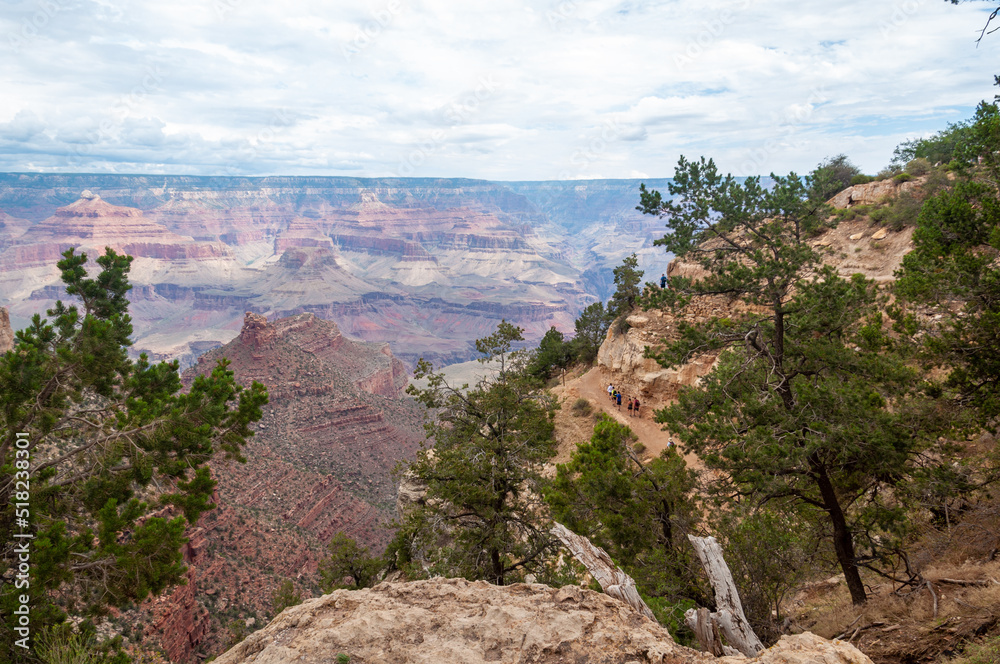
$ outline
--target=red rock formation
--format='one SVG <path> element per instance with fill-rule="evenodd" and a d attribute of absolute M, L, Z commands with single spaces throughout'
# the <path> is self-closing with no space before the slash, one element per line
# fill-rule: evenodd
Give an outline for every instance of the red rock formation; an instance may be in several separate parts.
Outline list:
<path fill-rule="evenodd" d="M 164 226 L 145 217 L 140 209 L 109 204 L 97 195 L 85 190 L 80 199 L 69 205 L 57 209 L 53 215 L 33 226 L 14 240 L 12 249 L 7 252 L 10 259 L 22 267 L 49 263 L 70 245 L 100 251 L 106 246 L 133 256 L 168 260 L 217 258 L 230 255 L 228 249 L 222 244 L 214 245 L 194 242 L 193 238 L 177 235 Z"/>
<path fill-rule="evenodd" d="M 266 316 L 262 316 L 249 311 L 245 313 L 244 324 L 240 334 L 240 340 L 243 344 L 256 350 L 270 347 L 271 343 L 277 338 L 277 333 L 273 326 L 268 326 L 267 320 Z"/>
<path fill-rule="evenodd" d="M 186 584 L 176 588 L 168 598 L 156 601 L 154 611 L 154 619 L 151 626 L 155 632 L 161 635 L 160 640 L 161 646 L 171 661 L 178 662 L 189 661 L 208 632 L 211 625 L 211 620 L 208 610 L 199 604 L 196 598 L 195 570 L 190 567 L 185 575 Z"/>
<path fill-rule="evenodd" d="M 152 288 L 132 294 L 134 308 L 135 348 L 156 357 L 193 361 L 199 347 L 232 339 L 248 310 L 275 318 L 308 311 L 337 321 L 346 333 L 371 341 L 393 343 L 397 355 L 411 365 L 421 356 L 440 363 L 468 360 L 476 354 L 471 341 L 493 331 L 501 317 L 522 326 L 528 339 L 538 339 L 553 325 L 568 332 L 578 311 L 594 298 L 583 291 L 580 267 L 569 264 L 579 253 L 552 241 L 554 226 L 536 236 L 537 210 L 505 186 L 486 183 L 430 181 L 366 183 L 347 179 L 279 178 L 260 180 L 125 176 L 51 176 L 60 186 L 45 189 L 46 176 L 0 176 L 0 203 L 12 213 L 40 221 L 19 223 L 13 231 L 0 230 L 0 304 L 9 304 L 17 321 L 50 307 L 53 294 L 43 288 L 60 283 L 54 264 L 69 246 L 84 248 L 92 257 L 106 246 L 138 257 L 132 269 L 133 284 Z M 395 381 L 381 374 L 368 377 L 364 385 L 381 391 Z M 90 194 L 65 206 L 68 195 L 85 187 L 100 191 L 109 200 Z"/>
<path fill-rule="evenodd" d="M 233 615 L 269 617 L 271 595 L 284 579 L 295 579 L 307 588 L 315 588 L 317 565 L 333 535 L 340 531 L 378 552 L 392 535 L 385 525 L 394 514 L 395 486 L 390 472 L 399 459 L 413 456 L 422 438 L 422 413 L 411 404 L 397 400 L 406 382 L 405 371 L 384 345 L 360 343 L 344 337 L 336 325 L 307 313 L 275 321 L 248 311 L 240 335 L 226 346 L 208 351 L 183 378 L 189 384 L 197 373 L 209 372 L 219 358 L 226 357 L 240 384 L 256 380 L 268 386 L 270 399 L 256 434 L 245 450 L 246 463 L 227 462 L 214 465 L 218 508 L 206 514 L 189 533 L 183 556 L 190 567 L 188 585 L 151 604 L 155 635 L 173 660 L 187 662 L 219 651 L 228 635 L 226 628 Z"/>

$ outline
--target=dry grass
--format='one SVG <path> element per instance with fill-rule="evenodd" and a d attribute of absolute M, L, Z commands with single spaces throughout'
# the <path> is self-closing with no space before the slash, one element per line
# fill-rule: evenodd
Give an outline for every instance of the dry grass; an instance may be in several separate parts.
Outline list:
<path fill-rule="evenodd" d="M 1000 621 L 1000 561 L 986 562 L 944 563 L 926 568 L 923 575 L 933 588 L 934 595 L 925 584 L 913 589 L 904 588 L 896 592 L 887 584 L 870 586 L 870 600 L 862 607 L 854 607 L 843 583 L 824 582 L 806 587 L 794 598 L 791 614 L 796 625 L 827 638 L 840 637 L 856 645 L 877 663 L 934 662 L 958 656 L 954 664 L 976 664 L 1000 661 L 992 659 L 977 659 L 981 650 L 984 657 L 1000 649 L 1000 641 L 985 640 L 983 647 L 966 646 L 984 638 Z M 960 585 L 948 582 L 949 578 L 985 585 Z"/>

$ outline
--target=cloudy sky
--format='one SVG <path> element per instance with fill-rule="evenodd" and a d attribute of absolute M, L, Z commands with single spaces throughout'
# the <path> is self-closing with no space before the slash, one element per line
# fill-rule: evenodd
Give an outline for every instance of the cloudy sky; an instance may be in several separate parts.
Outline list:
<path fill-rule="evenodd" d="M 711 156 L 733 174 L 807 172 L 825 157 L 844 152 L 869 173 L 885 167 L 900 140 L 931 133 L 970 116 L 979 100 L 994 96 L 993 75 L 1000 72 L 1000 33 L 974 43 L 994 3 L 973 2 L 955 6 L 940 0 L 648 0 L 294 0 L 288 3 L 247 0 L 0 0 L 0 171 L 471 177 L 506 180 L 670 176 L 679 154 Z"/>

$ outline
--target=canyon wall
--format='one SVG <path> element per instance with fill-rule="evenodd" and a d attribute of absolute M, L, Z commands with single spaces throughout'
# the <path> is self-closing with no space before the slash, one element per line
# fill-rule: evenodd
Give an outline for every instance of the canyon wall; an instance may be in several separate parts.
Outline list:
<path fill-rule="evenodd" d="M 639 181 L 505 183 L 458 179 L 374 179 L 303 177 L 231 178 L 155 176 L 0 174 L 0 305 L 8 305 L 15 328 L 25 325 L 33 313 L 45 311 L 62 292 L 55 264 L 64 250 L 74 246 L 94 258 L 107 246 L 135 256 L 131 274 L 135 349 L 157 359 L 179 359 L 187 367 L 203 350 L 228 342 L 239 330 L 246 310 L 274 318 L 309 312 L 334 321 L 351 337 L 388 344 L 407 365 L 422 356 L 442 365 L 474 358 L 473 341 L 492 332 L 502 318 L 522 326 L 529 341 L 539 339 L 552 325 L 569 333 L 580 310 L 594 300 L 606 299 L 612 287 L 611 269 L 635 251 L 651 276 L 665 265 L 665 255 L 651 245 L 663 223 L 635 212 Z"/>
<path fill-rule="evenodd" d="M 389 524 L 395 518 L 396 488 L 391 472 L 399 461 L 413 457 L 423 439 L 423 409 L 402 397 L 407 381 L 407 370 L 385 345 L 361 342 L 345 337 L 336 324 L 306 313 L 274 321 L 247 311 L 239 334 L 224 346 L 206 351 L 183 375 L 185 385 L 213 369 L 224 356 L 240 385 L 259 381 L 268 388 L 269 400 L 244 452 L 246 462 L 218 459 L 213 465 L 216 509 L 207 512 L 189 532 L 184 552 L 188 583 L 146 603 L 128 618 L 136 624 L 148 624 L 147 634 L 158 642 L 173 662 L 190 662 L 218 652 L 229 637 L 229 624 L 234 620 L 259 624 L 271 617 L 271 596 L 284 580 L 291 579 L 307 596 L 318 592 L 317 566 L 334 534 L 344 533 L 377 555 L 393 536 Z"/>

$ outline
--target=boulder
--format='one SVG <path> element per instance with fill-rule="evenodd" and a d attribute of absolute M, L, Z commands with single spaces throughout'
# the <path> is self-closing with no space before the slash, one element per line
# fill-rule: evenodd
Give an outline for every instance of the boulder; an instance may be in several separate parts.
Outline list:
<path fill-rule="evenodd" d="M 899 183 L 890 178 L 869 183 L 850 186 L 830 199 L 829 204 L 836 208 L 847 208 L 857 205 L 875 205 L 895 197 L 901 192 L 908 191 L 918 186 L 918 180 Z"/>
<path fill-rule="evenodd" d="M 439 664 L 443 662 L 549 664 L 572 662 L 656 664 L 744 664 L 795 664 L 818 661 L 827 664 L 870 664 L 870 660 L 851 645 L 838 641 L 830 642 L 808 633 L 784 638 L 752 660 L 739 656 L 716 658 L 676 644 L 665 629 L 628 606 L 606 595 L 571 585 L 558 589 L 539 584 L 517 584 L 501 587 L 478 581 L 437 578 L 412 582 L 384 582 L 373 588 L 356 591 L 339 590 L 283 611 L 272 622 L 215 660 L 217 664 L 277 664 L 287 662 L 314 664 L 335 662 L 339 653 L 349 656 L 351 662 L 375 663 Z"/>

